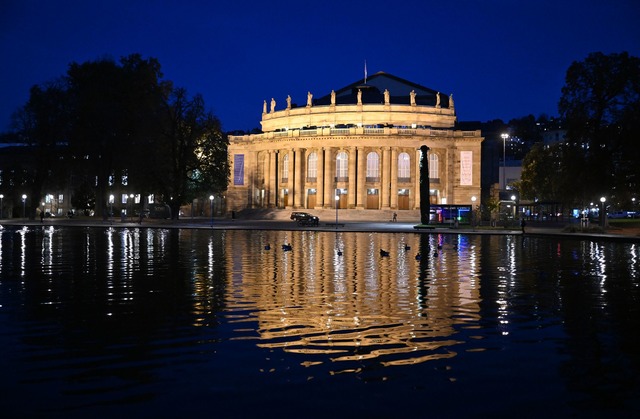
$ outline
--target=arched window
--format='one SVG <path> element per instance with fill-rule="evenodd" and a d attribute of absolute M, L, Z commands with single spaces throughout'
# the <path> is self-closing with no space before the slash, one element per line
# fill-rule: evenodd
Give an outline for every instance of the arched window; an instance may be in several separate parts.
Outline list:
<path fill-rule="evenodd" d="M 316 152 L 311 152 L 308 157 L 307 168 L 307 181 L 313 182 L 316 181 L 317 175 L 317 156 Z"/>
<path fill-rule="evenodd" d="M 289 166 L 289 154 L 285 154 L 282 161 L 282 167 L 281 176 L 282 182 L 287 182 L 288 180 Z"/>
<path fill-rule="evenodd" d="M 429 178 L 432 179 L 439 179 L 439 162 L 438 155 L 434 153 L 429 153 Z"/>
<path fill-rule="evenodd" d="M 367 154 L 366 178 L 366 182 L 379 182 L 379 154 L 375 152 L 371 152 Z"/>
<path fill-rule="evenodd" d="M 346 152 L 338 152 L 336 159 L 336 181 L 348 181 L 348 156 Z"/>
<path fill-rule="evenodd" d="M 411 174 L 410 173 L 410 158 L 408 153 L 403 152 L 398 155 L 398 181 L 406 181 L 404 182 L 410 181 Z"/>

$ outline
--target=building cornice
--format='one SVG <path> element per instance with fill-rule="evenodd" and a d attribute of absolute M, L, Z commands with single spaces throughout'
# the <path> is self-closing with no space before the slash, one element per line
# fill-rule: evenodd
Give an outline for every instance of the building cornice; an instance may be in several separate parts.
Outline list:
<path fill-rule="evenodd" d="M 241 144 L 247 144 L 265 141 L 274 142 L 297 140 L 317 140 L 322 138 L 343 139 L 346 141 L 353 141 L 357 139 L 380 138 L 427 138 L 432 139 L 443 138 L 449 140 L 469 140 L 473 141 L 482 140 L 481 134 L 481 130 L 467 131 L 449 129 L 411 128 L 397 128 L 393 127 L 375 128 L 351 127 L 349 128 L 326 128 L 302 129 L 292 129 L 274 132 L 267 132 L 260 134 L 254 134 L 239 136 L 230 135 L 228 140 L 232 143 Z"/>

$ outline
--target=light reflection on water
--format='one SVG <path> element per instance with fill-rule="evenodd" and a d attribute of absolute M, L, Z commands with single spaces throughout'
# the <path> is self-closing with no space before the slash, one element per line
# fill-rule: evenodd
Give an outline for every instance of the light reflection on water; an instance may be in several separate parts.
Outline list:
<path fill-rule="evenodd" d="M 293 391 L 309 402 L 322 400 L 331 391 L 358 399 L 369 391 L 355 383 L 395 383 L 379 390 L 404 402 L 397 409 L 412 411 L 416 389 L 425 388 L 425 382 L 455 384 L 456 388 L 428 386 L 431 408 L 450 412 L 449 390 L 464 398 L 482 413 L 495 409 L 483 396 L 500 391 L 515 404 L 541 398 L 566 414 L 583 410 L 566 401 L 588 400 L 592 409 L 601 393 L 618 395 L 617 406 L 627 407 L 638 391 L 637 383 L 622 393 L 617 391 L 629 372 L 638 372 L 639 290 L 637 244 L 527 237 L 442 234 L 182 230 L 134 228 L 66 228 L 36 227 L 0 230 L 0 367 L 15 373 L 0 379 L 0 390 L 8 396 L 0 407 L 14 410 L 29 405 L 23 394 L 37 394 L 43 399 L 38 413 L 77 413 L 106 405 L 167 411 L 169 401 L 182 405 L 196 395 L 216 399 L 218 407 L 249 394 L 257 412 L 262 401 Z M 321 382 L 336 390 L 305 392 L 304 382 Z M 541 383 L 533 396 L 513 383 Z M 386 409 L 374 403 L 356 410 L 380 413 Z M 334 381 L 333 376 L 357 377 L 357 382 Z M 256 396 L 256 385 L 267 385 L 266 395 Z M 292 406 L 303 402 L 292 396 L 285 401 Z M 284 251 L 282 243 L 291 243 L 292 251 Z M 380 256 L 380 248 L 389 252 L 389 257 Z M 607 367 L 594 370 L 592 363 Z"/>
<path fill-rule="evenodd" d="M 247 301 L 252 302 L 256 309 L 241 318 L 234 317 L 233 322 L 243 329 L 243 322 L 258 322 L 258 346 L 264 348 L 280 348 L 287 352 L 307 355 L 303 365 L 315 365 L 323 362 L 332 363 L 332 373 L 360 370 L 353 363 L 374 359 L 384 366 L 412 364 L 455 356 L 459 341 L 451 338 L 457 326 L 475 327 L 479 318 L 478 291 L 474 278 L 473 263 L 477 257 L 476 250 L 463 244 L 443 246 L 438 256 L 431 256 L 442 236 L 425 236 L 428 240 L 421 244 L 417 235 L 355 234 L 351 233 L 325 234 L 310 233 L 284 239 L 292 244 L 294 251 L 260 251 L 264 246 L 263 242 L 234 244 L 238 246 L 254 246 L 248 253 L 232 249 L 229 269 L 234 278 L 227 307 L 233 312 L 237 307 L 245 312 Z M 426 261 L 417 262 L 415 256 L 422 246 Z M 379 249 L 389 250 L 389 257 L 379 257 Z M 336 247 L 345 249 L 342 256 L 337 256 Z M 422 265 L 428 272 L 419 273 Z"/>

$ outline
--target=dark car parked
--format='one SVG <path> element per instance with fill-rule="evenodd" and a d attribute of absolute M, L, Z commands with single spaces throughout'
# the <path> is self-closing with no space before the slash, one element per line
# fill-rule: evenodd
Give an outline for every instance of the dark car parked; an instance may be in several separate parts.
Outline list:
<path fill-rule="evenodd" d="M 308 213 L 304 212 L 292 212 L 290 219 L 296 221 L 301 226 L 319 226 L 319 218 Z"/>

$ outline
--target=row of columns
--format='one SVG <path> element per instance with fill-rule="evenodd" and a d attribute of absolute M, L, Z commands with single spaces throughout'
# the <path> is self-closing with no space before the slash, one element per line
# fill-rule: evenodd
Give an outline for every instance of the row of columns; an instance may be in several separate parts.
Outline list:
<path fill-rule="evenodd" d="M 316 208 L 335 208 L 335 188 L 347 188 L 347 208 L 365 208 L 367 197 L 366 177 L 367 159 L 365 148 L 352 146 L 344 148 L 332 147 L 313 149 L 317 155 L 317 175 L 315 185 L 306 185 L 306 163 L 309 155 L 304 148 L 266 151 L 267 155 L 264 161 L 264 171 L 269 174 L 265 178 L 266 205 L 270 207 L 283 207 L 283 197 L 279 192 L 285 188 L 289 189 L 287 207 L 300 208 L 306 207 L 306 188 L 316 188 Z M 379 209 L 395 209 L 398 205 L 398 147 L 381 147 L 380 160 L 380 181 L 376 186 L 379 190 Z M 420 197 L 419 178 L 420 150 L 416 150 L 410 164 L 412 180 L 410 185 L 412 208 L 419 208 Z M 336 161 L 337 155 L 341 150 L 348 153 L 348 182 L 335 182 L 337 168 Z M 289 153 L 287 183 L 283 185 L 279 176 L 284 153 Z"/>

